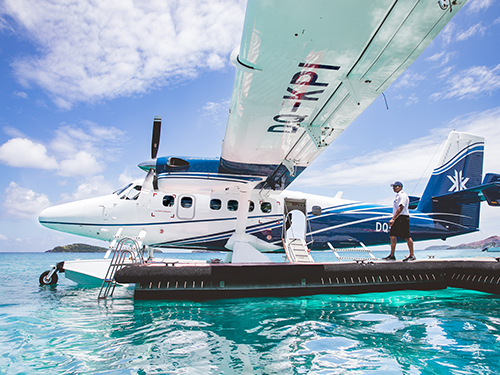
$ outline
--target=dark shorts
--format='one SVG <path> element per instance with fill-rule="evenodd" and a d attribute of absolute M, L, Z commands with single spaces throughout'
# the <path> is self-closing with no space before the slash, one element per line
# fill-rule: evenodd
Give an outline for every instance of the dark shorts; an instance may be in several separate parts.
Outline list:
<path fill-rule="evenodd" d="M 410 218 L 408 215 L 400 215 L 395 221 L 393 225 L 390 230 L 389 235 L 393 237 L 398 237 L 403 239 L 407 239 L 410 238 L 410 228 L 409 224 Z"/>

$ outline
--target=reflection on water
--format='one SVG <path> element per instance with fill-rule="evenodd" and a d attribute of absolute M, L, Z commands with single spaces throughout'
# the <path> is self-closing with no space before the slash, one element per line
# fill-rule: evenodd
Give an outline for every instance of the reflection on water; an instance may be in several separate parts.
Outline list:
<path fill-rule="evenodd" d="M 133 301 L 131 289 L 117 288 L 113 299 L 97 302 L 98 288 L 81 288 L 62 277 L 60 284 L 54 287 L 38 287 L 38 275 L 61 258 L 50 254 L 37 254 L 20 260 L 21 255 L 1 255 L 0 271 L 11 281 L 0 287 L 2 298 L 0 309 L 0 373 L 83 374 L 151 374 L 155 373 L 196 374 L 301 374 L 388 373 L 429 374 L 500 373 L 500 366 L 496 354 L 500 352 L 500 298 L 489 294 L 455 289 L 428 292 L 408 291 L 345 296 L 329 295 L 295 298 L 246 299 L 203 302 Z"/>

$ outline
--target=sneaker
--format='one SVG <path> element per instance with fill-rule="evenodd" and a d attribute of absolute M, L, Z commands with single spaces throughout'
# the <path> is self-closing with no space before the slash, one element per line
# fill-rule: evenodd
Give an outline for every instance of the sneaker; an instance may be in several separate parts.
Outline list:
<path fill-rule="evenodd" d="M 395 256 L 391 255 L 388 256 L 382 259 L 385 260 L 389 261 L 392 260 L 396 260 Z"/>
<path fill-rule="evenodd" d="M 414 256 L 408 256 L 404 259 L 402 260 L 405 261 L 412 261 L 416 260 L 416 257 Z"/>

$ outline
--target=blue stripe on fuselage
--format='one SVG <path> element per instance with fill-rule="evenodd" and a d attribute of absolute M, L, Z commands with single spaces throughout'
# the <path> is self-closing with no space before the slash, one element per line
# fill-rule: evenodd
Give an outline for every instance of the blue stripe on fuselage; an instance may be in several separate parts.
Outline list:
<path fill-rule="evenodd" d="M 314 242 L 309 246 L 313 249 L 326 249 L 328 241 L 335 247 L 349 247 L 363 241 L 366 246 L 389 244 L 388 228 L 387 224 L 392 216 L 392 208 L 373 204 L 357 203 L 350 203 L 337 206 L 325 207 L 321 216 L 315 216 L 308 212 L 309 227 L 307 237 L 313 236 Z M 420 240 L 444 238 L 475 231 L 477 228 L 469 228 L 456 224 L 451 221 L 433 219 L 434 215 L 444 215 L 436 213 L 427 214 L 411 209 L 411 231 L 413 239 Z M 265 221 L 248 227 L 246 231 L 267 242 L 277 244 L 281 243 L 282 225 L 282 215 L 265 215 L 250 216 L 251 219 L 259 219 Z M 192 237 L 188 237 L 155 245 L 160 247 L 183 246 L 190 246 L 214 248 L 213 246 L 221 246 L 220 250 L 224 250 L 223 246 L 227 240 L 235 231 L 231 230 Z M 144 227 L 155 225 L 172 225 L 192 223 L 196 225 L 226 221 L 236 221 L 236 216 L 227 218 L 177 221 L 173 222 L 121 223 L 85 223 L 55 222 L 45 221 L 41 224 L 50 224 L 84 226 L 115 227 L 129 227 L 133 226 Z"/>

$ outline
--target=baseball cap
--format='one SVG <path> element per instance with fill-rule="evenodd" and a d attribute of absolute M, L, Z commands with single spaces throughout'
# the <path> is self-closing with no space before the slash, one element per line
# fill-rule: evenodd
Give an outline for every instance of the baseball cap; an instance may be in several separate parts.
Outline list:
<path fill-rule="evenodd" d="M 403 184 L 399 181 L 395 181 L 394 183 L 390 185 L 391 187 L 398 186 L 403 187 Z"/>

